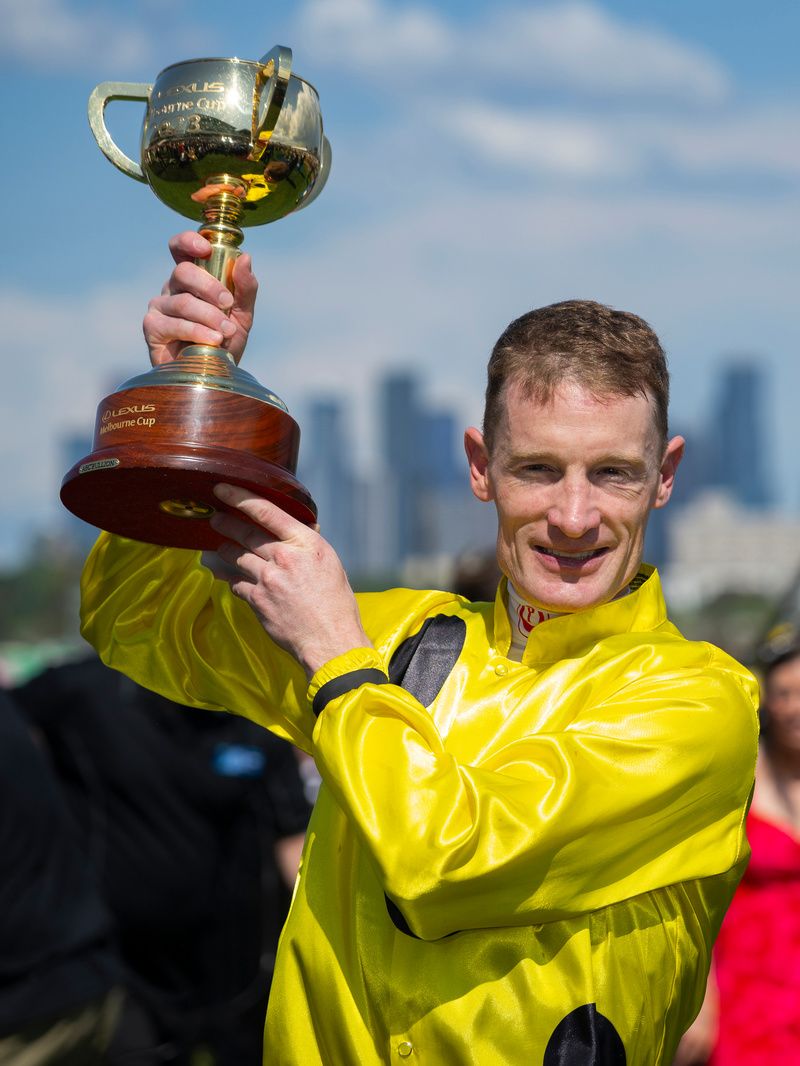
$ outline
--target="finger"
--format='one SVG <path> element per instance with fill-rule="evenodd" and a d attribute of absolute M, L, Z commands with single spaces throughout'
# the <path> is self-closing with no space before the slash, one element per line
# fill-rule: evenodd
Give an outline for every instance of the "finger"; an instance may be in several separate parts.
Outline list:
<path fill-rule="evenodd" d="M 211 243 L 195 231 L 188 230 L 169 238 L 169 249 L 175 262 L 179 263 L 197 258 L 208 258 L 211 253 Z"/>
<path fill-rule="evenodd" d="M 268 557 L 267 552 L 271 545 L 277 543 L 277 538 L 269 533 L 263 528 L 235 514 L 230 514 L 223 512 L 217 512 L 210 519 L 211 527 L 235 544 L 234 551 L 239 551 L 243 548 L 265 559 Z M 227 554 L 226 559 L 230 560 Z"/>
<path fill-rule="evenodd" d="M 227 312 L 234 304 L 234 296 L 217 278 L 194 262 L 183 262 L 176 266 L 169 278 L 162 296 L 178 296 L 187 294 L 220 310 Z"/>
<path fill-rule="evenodd" d="M 217 346 L 223 345 L 236 329 L 229 322 L 220 329 L 213 329 L 191 320 L 171 317 L 156 311 L 148 311 L 143 322 L 144 335 L 150 348 L 168 347 L 172 342 L 202 344 Z"/>
<path fill-rule="evenodd" d="M 201 564 L 212 573 L 215 579 L 228 582 L 241 579 L 241 574 L 236 567 L 231 565 L 222 558 L 218 552 L 206 551 L 201 552 Z"/>
<path fill-rule="evenodd" d="M 214 486 L 215 495 L 230 506 L 238 509 L 255 523 L 272 534 L 278 540 L 307 542 L 316 536 L 307 526 L 284 511 L 274 503 L 243 488 L 225 483 L 221 483 Z"/>
<path fill-rule="evenodd" d="M 268 558 L 249 550 L 234 541 L 226 541 L 218 547 L 217 554 L 227 569 L 228 575 L 226 579 L 230 582 L 235 581 L 245 580 L 252 584 L 258 583 L 265 566 L 269 563 Z"/>
<path fill-rule="evenodd" d="M 232 330 L 236 328 L 221 308 L 183 290 L 175 295 L 162 295 L 154 298 L 149 302 L 148 310 L 161 315 L 166 319 L 186 320 L 222 331 L 229 328 Z"/>
<path fill-rule="evenodd" d="M 249 254 L 243 252 L 234 263 L 231 277 L 235 299 L 235 312 L 239 314 L 245 314 L 252 317 L 258 289 L 258 282 L 252 270 L 252 262 Z"/>

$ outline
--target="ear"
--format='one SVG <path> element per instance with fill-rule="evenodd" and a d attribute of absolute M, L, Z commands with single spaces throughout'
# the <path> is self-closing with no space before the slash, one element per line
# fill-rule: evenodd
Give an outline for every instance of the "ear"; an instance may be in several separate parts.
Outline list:
<path fill-rule="evenodd" d="M 483 502 L 488 502 L 494 499 L 494 495 L 489 474 L 489 458 L 483 435 L 476 427 L 469 427 L 464 433 L 464 444 L 470 468 L 470 482 L 473 493 L 477 499 Z"/>
<path fill-rule="evenodd" d="M 669 441 L 666 447 L 660 470 L 660 480 L 653 508 L 660 508 L 666 505 L 672 493 L 677 468 L 684 455 L 685 447 L 685 442 L 684 438 L 677 436 Z"/>

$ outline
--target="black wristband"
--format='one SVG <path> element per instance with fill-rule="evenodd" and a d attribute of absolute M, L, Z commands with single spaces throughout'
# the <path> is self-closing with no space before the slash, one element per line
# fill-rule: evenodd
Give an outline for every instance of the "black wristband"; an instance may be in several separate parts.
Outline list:
<path fill-rule="evenodd" d="M 389 684 L 389 678 L 384 672 L 376 668 L 364 668 L 354 670 L 334 678 L 321 686 L 313 698 L 312 707 L 313 712 L 317 717 L 330 701 L 367 683 L 376 684 Z"/>

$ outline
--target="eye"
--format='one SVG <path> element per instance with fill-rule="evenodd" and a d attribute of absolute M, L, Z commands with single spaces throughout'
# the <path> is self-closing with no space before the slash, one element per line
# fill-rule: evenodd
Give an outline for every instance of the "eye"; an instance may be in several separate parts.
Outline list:
<path fill-rule="evenodd" d="M 609 465 L 601 468 L 597 471 L 598 476 L 604 479 L 614 481 L 625 481 L 630 480 L 631 472 L 626 468 L 618 466 Z"/>
<path fill-rule="evenodd" d="M 557 471 L 551 466 L 545 463 L 532 462 L 521 464 L 517 472 L 520 477 L 533 479 L 552 478 L 558 476 Z"/>

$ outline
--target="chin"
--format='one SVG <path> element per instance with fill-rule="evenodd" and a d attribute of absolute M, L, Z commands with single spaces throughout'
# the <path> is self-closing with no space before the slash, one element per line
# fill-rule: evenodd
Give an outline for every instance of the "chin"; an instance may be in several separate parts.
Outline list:
<path fill-rule="evenodd" d="M 570 613 L 595 607 L 613 599 L 615 594 L 604 581 L 602 584 L 588 578 L 569 581 L 547 581 L 535 580 L 519 584 L 511 578 L 512 583 L 523 597 L 534 605 L 553 613 Z"/>

